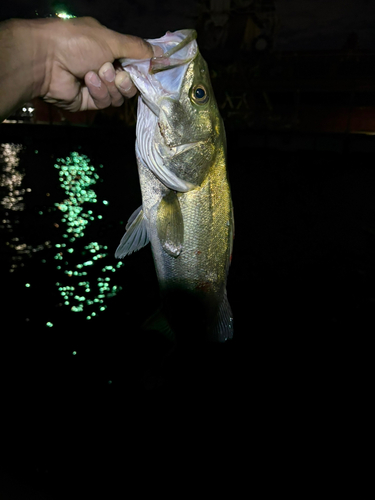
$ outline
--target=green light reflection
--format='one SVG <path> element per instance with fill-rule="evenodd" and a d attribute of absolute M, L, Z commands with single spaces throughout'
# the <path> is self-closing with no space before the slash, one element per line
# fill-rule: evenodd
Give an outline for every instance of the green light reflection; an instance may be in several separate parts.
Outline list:
<path fill-rule="evenodd" d="M 108 247 L 96 241 L 86 244 L 82 244 L 80 239 L 84 236 L 87 226 L 97 219 L 101 219 L 102 215 L 95 215 L 92 204 L 96 204 L 98 200 L 95 192 L 92 188 L 100 178 L 87 156 L 73 151 L 67 158 L 57 160 L 55 167 L 59 172 L 59 181 L 66 195 L 66 199 L 59 203 L 55 203 L 56 210 L 61 211 L 61 225 L 65 231 L 61 236 L 69 239 L 70 244 L 68 248 L 66 243 L 59 243 L 55 245 L 57 252 L 53 258 L 59 262 L 57 268 L 62 275 L 61 281 L 67 279 L 64 283 L 60 281 L 56 283 L 64 304 L 74 312 L 85 312 L 88 321 L 107 308 L 106 302 L 108 298 L 113 297 L 121 290 L 121 286 L 112 284 L 111 278 L 99 276 L 103 274 L 113 273 L 122 266 L 123 262 L 116 262 L 115 266 L 110 264 L 103 266 L 106 262 L 111 262 L 112 258 L 108 256 Z M 108 201 L 102 199 L 102 205 L 109 205 Z"/>

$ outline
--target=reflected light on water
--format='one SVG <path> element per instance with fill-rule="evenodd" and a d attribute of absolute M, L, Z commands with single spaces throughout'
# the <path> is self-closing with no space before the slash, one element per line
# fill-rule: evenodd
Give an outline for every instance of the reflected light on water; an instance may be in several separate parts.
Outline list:
<path fill-rule="evenodd" d="M 24 210 L 23 196 L 25 192 L 25 189 L 20 189 L 24 175 L 25 174 L 16 170 L 19 164 L 19 153 L 23 148 L 21 144 L 4 143 L 0 145 L 0 166 L 2 171 L 0 178 L 0 187 L 4 188 L 7 192 L 3 198 L 2 196 L 1 203 L 5 209 L 16 211 L 20 211 Z"/>
<path fill-rule="evenodd" d="M 108 255 L 108 247 L 96 241 L 92 241 L 84 246 L 80 241 L 84 236 L 88 226 L 103 217 L 94 207 L 100 206 L 95 190 L 91 189 L 100 179 L 99 175 L 87 156 L 73 151 L 68 157 L 57 159 L 55 167 L 59 172 L 59 179 L 61 187 L 65 192 L 66 198 L 62 201 L 55 204 L 56 209 L 62 214 L 59 223 L 54 223 L 54 227 L 61 227 L 64 232 L 62 236 L 65 240 L 55 244 L 57 252 L 53 258 L 57 261 L 56 269 L 62 274 L 56 285 L 65 305 L 70 307 L 71 312 L 85 312 L 87 321 L 107 308 L 107 299 L 114 296 L 121 290 L 120 286 L 112 284 L 110 275 L 122 266 L 123 262 L 117 262 L 115 267 L 112 263 L 114 258 Z M 101 200 L 104 207 L 110 203 L 106 200 Z"/>
<path fill-rule="evenodd" d="M 15 236 L 15 225 L 20 223 L 19 214 L 25 210 L 24 196 L 26 192 L 31 192 L 31 188 L 21 187 L 24 181 L 25 173 L 20 164 L 20 153 L 24 148 L 22 144 L 8 143 L 0 143 L 0 192 L 1 190 L 0 202 L 4 211 L 0 223 L 0 229 L 5 229 L 9 238 L 5 244 L 11 252 L 10 258 L 11 264 L 9 268 L 9 272 L 13 272 L 19 267 L 23 267 L 25 258 L 30 257 L 35 253 L 51 247 L 51 241 L 46 241 L 38 245 L 31 245 L 25 242 L 23 235 Z"/>
<path fill-rule="evenodd" d="M 56 189 L 52 177 L 45 179 L 39 184 L 31 184 L 28 168 L 35 161 L 33 153 L 37 154 L 38 150 L 33 150 L 22 144 L 0 143 L 0 227 L 1 233 L 0 250 L 3 264 L 9 273 L 14 273 L 21 280 L 23 288 L 30 289 L 37 295 L 42 290 L 53 288 L 58 291 L 56 307 L 65 306 L 74 313 L 81 313 L 82 318 L 88 320 L 94 318 L 107 309 L 108 299 L 117 295 L 121 288 L 117 281 L 118 275 L 114 276 L 123 263 L 115 260 L 106 243 L 97 238 L 103 225 L 103 219 L 110 203 L 107 199 L 99 199 L 94 187 L 101 179 L 97 170 L 86 155 L 73 152 L 64 158 L 55 159 L 55 174 L 60 184 L 60 189 Z M 45 325 L 50 328 L 57 323 L 46 317 Z M 26 187 L 29 182 L 33 187 L 33 196 L 26 196 L 31 189 Z M 42 163 L 38 168 L 50 168 L 49 158 L 47 163 Z M 61 191 L 66 195 L 61 197 Z"/>

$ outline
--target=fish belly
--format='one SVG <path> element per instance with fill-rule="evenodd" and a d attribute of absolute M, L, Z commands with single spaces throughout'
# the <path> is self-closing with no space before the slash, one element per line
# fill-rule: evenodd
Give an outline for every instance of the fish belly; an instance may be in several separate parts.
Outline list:
<path fill-rule="evenodd" d="M 232 220 L 232 207 L 229 186 L 225 177 L 214 175 L 208 176 L 201 186 L 187 193 L 177 193 L 183 219 L 184 233 L 182 252 L 177 257 L 167 254 L 164 250 L 157 234 L 157 212 L 158 206 L 167 189 L 154 175 L 141 165 L 140 174 L 144 213 L 148 221 L 148 230 L 158 279 L 165 311 L 173 330 L 182 337 L 192 339 L 202 335 L 214 340 L 225 340 L 232 336 L 232 321 L 230 308 L 226 296 L 226 282 L 229 264 L 233 233 Z"/>

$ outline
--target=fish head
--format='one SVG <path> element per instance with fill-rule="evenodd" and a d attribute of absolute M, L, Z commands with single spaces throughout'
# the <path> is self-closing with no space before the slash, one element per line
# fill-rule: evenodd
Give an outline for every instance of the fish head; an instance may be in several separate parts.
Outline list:
<path fill-rule="evenodd" d="M 160 47 L 163 51 L 163 55 L 150 60 L 134 61 L 125 60 L 121 63 L 129 73 L 140 94 L 137 125 L 137 151 L 142 160 L 166 186 L 177 191 L 188 191 L 200 184 L 206 176 L 218 150 L 218 144 L 223 144 L 224 131 L 211 83 L 207 65 L 199 51 L 194 30 L 183 30 L 172 33 L 168 32 L 161 39 L 147 40 L 152 44 Z"/>

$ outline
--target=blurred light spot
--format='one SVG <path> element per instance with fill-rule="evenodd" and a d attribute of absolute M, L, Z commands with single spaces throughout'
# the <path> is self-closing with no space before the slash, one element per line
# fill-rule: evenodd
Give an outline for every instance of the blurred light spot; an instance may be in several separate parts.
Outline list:
<path fill-rule="evenodd" d="M 69 13 L 63 12 L 57 12 L 56 15 L 58 17 L 65 20 L 65 19 L 69 19 L 77 17 L 76 16 L 68 14 Z"/>

